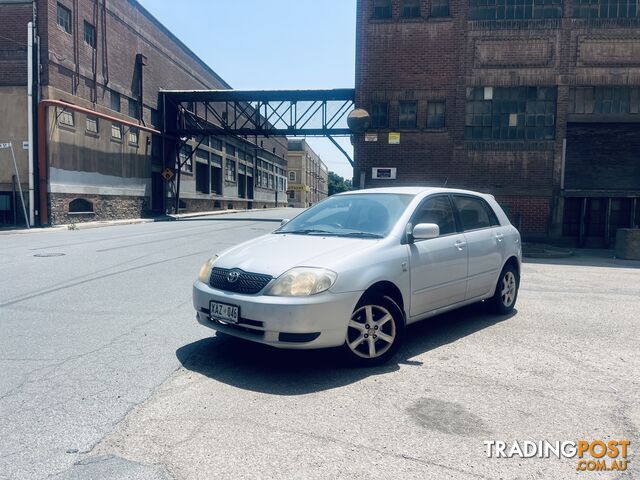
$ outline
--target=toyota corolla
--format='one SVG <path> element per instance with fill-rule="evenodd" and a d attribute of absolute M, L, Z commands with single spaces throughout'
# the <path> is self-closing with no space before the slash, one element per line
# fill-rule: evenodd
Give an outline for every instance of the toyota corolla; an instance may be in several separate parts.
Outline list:
<path fill-rule="evenodd" d="M 404 187 L 362 190 L 335 195 L 305 211 L 273 232 L 219 253 L 203 264 L 193 288 L 193 301 L 200 324 L 231 335 L 281 348 L 302 349 L 341 347 L 352 360 L 364 365 L 380 364 L 393 356 L 400 344 L 406 325 L 476 302 L 486 301 L 497 314 L 506 314 L 515 307 L 520 280 L 521 252 L 520 235 L 492 196 L 464 190 Z"/>

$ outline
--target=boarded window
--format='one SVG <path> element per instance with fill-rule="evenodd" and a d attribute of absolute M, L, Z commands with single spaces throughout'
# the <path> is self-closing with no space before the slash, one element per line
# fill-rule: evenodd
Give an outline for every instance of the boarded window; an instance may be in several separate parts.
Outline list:
<path fill-rule="evenodd" d="M 226 161 L 226 167 L 225 178 L 226 180 L 235 182 L 236 180 L 236 162 L 232 160 L 228 159 Z"/>
<path fill-rule="evenodd" d="M 122 127 L 118 124 L 112 124 L 111 129 L 111 137 L 114 139 L 118 140 L 122 140 Z"/>
<path fill-rule="evenodd" d="M 465 123 L 465 140 L 551 140 L 555 139 L 556 105 L 557 91 L 556 87 L 482 87 L 467 89 L 467 97 Z"/>
<path fill-rule="evenodd" d="M 99 131 L 98 122 L 99 122 L 98 118 L 94 116 L 88 115 L 86 118 L 86 131 L 90 133 L 95 133 L 96 135 Z"/>
<path fill-rule="evenodd" d="M 58 108 L 57 111 L 58 121 L 60 125 L 70 126 L 71 127 L 75 126 L 74 117 L 73 112 L 62 108 Z"/>

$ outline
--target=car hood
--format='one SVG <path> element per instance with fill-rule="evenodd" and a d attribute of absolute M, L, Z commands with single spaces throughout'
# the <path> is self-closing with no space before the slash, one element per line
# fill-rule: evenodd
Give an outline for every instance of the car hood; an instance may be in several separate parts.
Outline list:
<path fill-rule="evenodd" d="M 292 268 L 300 266 L 319 267 L 333 269 L 348 257 L 355 254 L 361 254 L 363 250 L 375 247 L 381 241 L 374 239 L 363 239 L 313 235 L 269 234 L 244 243 L 222 252 L 215 266 L 227 269 L 238 268 L 244 271 L 253 273 L 268 274 L 275 278 Z"/>

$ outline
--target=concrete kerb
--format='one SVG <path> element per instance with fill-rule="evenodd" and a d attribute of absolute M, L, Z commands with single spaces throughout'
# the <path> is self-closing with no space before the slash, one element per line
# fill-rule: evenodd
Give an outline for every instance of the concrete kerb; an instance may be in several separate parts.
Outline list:
<path fill-rule="evenodd" d="M 249 212 L 254 211 L 280 210 L 275 208 L 252 210 L 220 210 L 204 212 L 199 212 L 179 214 L 169 214 L 153 218 L 147 218 L 101 221 L 70 224 L 64 224 L 43 228 L 36 227 L 28 230 L 23 228 L 13 228 L 4 230 L 0 230 L 0 235 L 25 234 L 44 232 L 72 230 L 81 230 L 116 226 L 140 224 L 170 221 L 178 221 L 182 219 L 187 219 L 200 217 Z"/>

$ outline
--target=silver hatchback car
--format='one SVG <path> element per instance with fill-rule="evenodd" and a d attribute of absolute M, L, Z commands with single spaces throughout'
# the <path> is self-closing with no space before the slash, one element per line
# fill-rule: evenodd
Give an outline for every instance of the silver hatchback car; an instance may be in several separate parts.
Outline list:
<path fill-rule="evenodd" d="M 362 365 L 378 365 L 392 357 L 401 343 L 406 325 L 479 301 L 489 301 L 498 315 L 510 312 L 515 306 L 520 281 L 521 251 L 520 235 L 492 196 L 464 190 L 404 187 L 371 189 L 335 195 L 305 211 L 273 232 L 219 253 L 203 265 L 193 288 L 193 302 L 200 324 L 231 335 L 281 348 L 302 349 L 342 347 L 351 359 Z"/>

